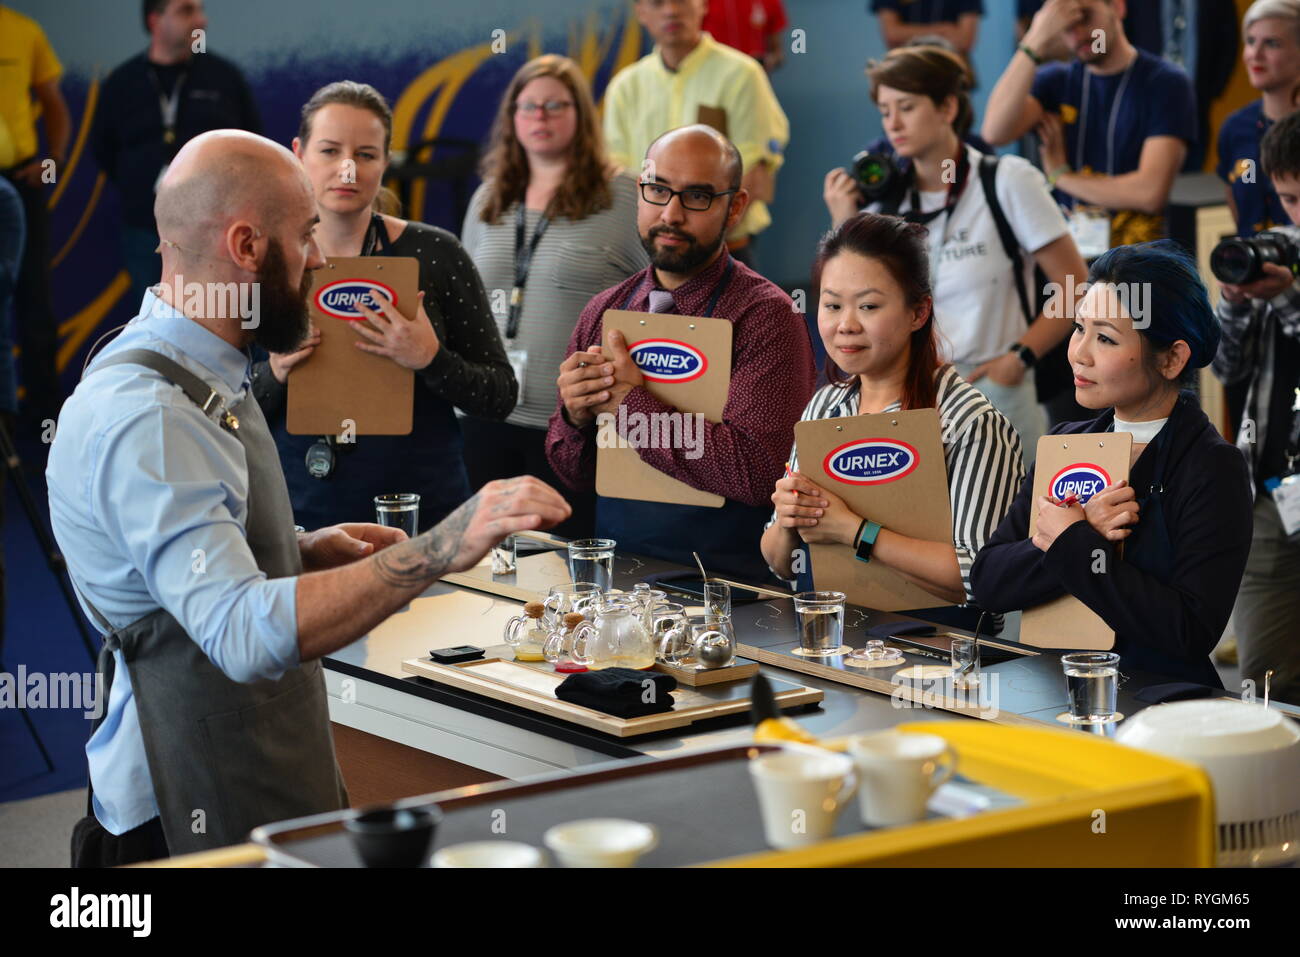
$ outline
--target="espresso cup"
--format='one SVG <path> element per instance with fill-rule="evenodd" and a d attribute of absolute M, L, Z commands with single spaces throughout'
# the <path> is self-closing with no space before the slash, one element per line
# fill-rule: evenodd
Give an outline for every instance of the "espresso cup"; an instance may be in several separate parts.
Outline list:
<path fill-rule="evenodd" d="M 956 754 L 944 739 L 936 735 L 893 731 L 851 737 L 848 749 L 860 779 L 859 803 L 863 822 L 870 826 L 891 826 L 912 823 L 924 819 L 929 799 L 937 788 L 951 777 L 955 770 Z"/>
<path fill-rule="evenodd" d="M 757 792 L 766 841 L 773 847 L 782 849 L 795 848 L 817 843 L 831 837 L 838 814 L 852 798 L 857 788 L 857 780 L 852 761 L 845 755 L 809 749 L 805 751 L 789 749 L 762 755 L 751 760 L 749 770 Z"/>

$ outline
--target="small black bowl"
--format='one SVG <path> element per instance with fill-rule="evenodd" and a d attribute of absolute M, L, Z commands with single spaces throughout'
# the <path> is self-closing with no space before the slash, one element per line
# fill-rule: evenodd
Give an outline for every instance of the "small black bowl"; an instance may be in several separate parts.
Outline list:
<path fill-rule="evenodd" d="M 418 867 L 422 865 L 429 850 L 436 827 L 441 822 L 442 814 L 435 804 L 415 807 L 399 808 L 384 806 L 360 809 L 344 820 L 344 826 L 350 836 L 357 851 L 367 867 L 375 868 Z"/>

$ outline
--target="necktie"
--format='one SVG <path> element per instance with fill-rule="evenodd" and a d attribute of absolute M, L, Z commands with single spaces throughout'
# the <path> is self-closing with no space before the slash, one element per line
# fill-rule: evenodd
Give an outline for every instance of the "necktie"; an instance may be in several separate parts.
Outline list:
<path fill-rule="evenodd" d="M 652 289 L 649 293 L 649 303 L 650 311 L 654 313 L 667 313 L 674 310 L 675 304 L 671 292 L 657 289 Z"/>

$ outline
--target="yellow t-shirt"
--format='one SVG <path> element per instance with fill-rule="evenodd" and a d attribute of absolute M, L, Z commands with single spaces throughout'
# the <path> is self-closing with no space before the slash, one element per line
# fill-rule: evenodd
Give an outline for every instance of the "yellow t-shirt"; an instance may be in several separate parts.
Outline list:
<path fill-rule="evenodd" d="M 60 78 L 62 68 L 41 27 L 33 20 L 9 8 L 0 6 L 0 119 L 8 129 L 13 156 L 6 162 L 0 156 L 0 167 L 6 167 L 36 154 L 38 143 L 35 127 L 36 107 L 32 97 L 32 87 Z M 0 150 L 3 150 L 3 137 L 0 137 Z"/>
<path fill-rule="evenodd" d="M 685 57 L 676 72 L 666 69 L 657 46 L 651 53 L 617 73 L 610 81 L 604 99 L 604 134 L 611 159 L 637 175 L 649 144 L 663 132 L 702 121 L 717 126 L 715 119 L 725 120 L 727 136 L 739 150 L 746 170 L 765 160 L 774 173 L 780 166 L 789 136 L 789 124 L 764 71 L 753 58 L 717 42 L 705 31 L 698 46 Z M 771 223 L 766 204 L 754 200 L 729 237 L 733 239 L 757 234 Z"/>

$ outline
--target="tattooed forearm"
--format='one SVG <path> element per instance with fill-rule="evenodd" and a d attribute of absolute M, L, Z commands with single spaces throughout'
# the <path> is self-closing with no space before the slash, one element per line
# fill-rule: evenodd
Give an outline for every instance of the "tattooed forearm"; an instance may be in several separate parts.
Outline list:
<path fill-rule="evenodd" d="M 479 506 L 479 495 L 475 494 L 434 528 L 408 541 L 385 549 L 374 556 L 372 566 L 380 580 L 393 587 L 406 588 L 431 582 L 444 574 L 451 565 L 461 548 L 465 533 Z"/>

